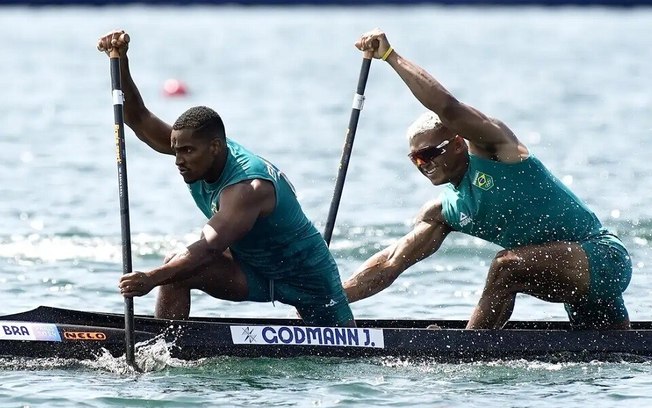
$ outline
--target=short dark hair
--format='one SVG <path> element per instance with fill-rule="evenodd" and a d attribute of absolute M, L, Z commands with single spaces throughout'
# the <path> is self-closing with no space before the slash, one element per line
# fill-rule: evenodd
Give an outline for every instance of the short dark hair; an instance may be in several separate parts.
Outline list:
<path fill-rule="evenodd" d="M 226 136 L 224 124 L 218 113 L 212 109 L 205 106 L 195 106 L 187 110 L 178 117 L 172 127 L 173 130 L 193 129 L 193 136 L 197 136 L 210 139 L 217 138 L 225 141 Z"/>

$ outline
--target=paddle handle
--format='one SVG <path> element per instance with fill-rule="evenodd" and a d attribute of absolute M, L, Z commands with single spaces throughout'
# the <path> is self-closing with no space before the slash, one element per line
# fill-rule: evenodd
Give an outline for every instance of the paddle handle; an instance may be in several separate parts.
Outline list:
<path fill-rule="evenodd" d="M 110 60 L 111 81 L 114 118 L 114 130 L 118 176 L 122 245 L 123 274 L 131 273 L 133 269 L 132 264 L 131 241 L 127 173 L 124 127 L 124 113 L 123 106 L 124 98 L 121 85 L 120 66 L 120 58 L 119 51 L 114 48 L 109 52 Z M 135 339 L 133 298 L 124 298 L 126 361 L 129 365 L 137 369 L 135 358 Z"/>
<path fill-rule="evenodd" d="M 112 58 L 118 58 L 120 57 L 119 50 L 116 48 L 112 48 L 109 52 L 109 57 Z M 123 33 L 119 36 L 119 40 L 123 41 L 125 43 L 129 43 L 130 41 L 130 37 L 127 33 Z M 120 85 L 120 82 L 118 78 L 118 85 Z M 119 63 L 118 66 L 119 68 Z M 112 77 L 113 79 L 113 74 Z M 119 70 L 118 73 L 119 74 Z M 118 76 L 119 79 L 119 75 Z"/>
<path fill-rule="evenodd" d="M 338 210 L 342 195 L 346 174 L 348 169 L 360 113 L 363 107 L 365 97 L 364 94 L 369 73 L 372 57 L 373 59 L 373 51 L 366 51 L 364 54 L 355 94 L 344 146 L 341 157 L 334 192 L 329 211 L 324 233 L 324 238 L 327 244 L 330 245 Z"/>

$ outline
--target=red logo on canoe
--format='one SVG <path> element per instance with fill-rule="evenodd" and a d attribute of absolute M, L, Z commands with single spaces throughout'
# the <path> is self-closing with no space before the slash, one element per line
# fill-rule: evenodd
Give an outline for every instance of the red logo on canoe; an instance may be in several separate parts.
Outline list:
<path fill-rule="evenodd" d="M 93 340 L 97 341 L 98 340 L 103 341 L 101 340 L 106 340 L 107 337 L 105 333 L 101 332 L 64 332 L 64 338 L 68 340 L 89 340 L 93 341 Z"/>

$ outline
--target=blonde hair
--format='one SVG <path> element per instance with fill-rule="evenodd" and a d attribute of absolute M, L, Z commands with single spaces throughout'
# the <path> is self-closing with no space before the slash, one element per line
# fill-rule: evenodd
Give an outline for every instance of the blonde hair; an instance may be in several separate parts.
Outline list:
<path fill-rule="evenodd" d="M 417 135 L 430 131 L 436 130 L 442 128 L 443 124 L 441 120 L 437 114 L 431 111 L 426 111 L 417 118 L 408 128 L 406 132 L 406 136 L 408 140 L 410 140 Z"/>

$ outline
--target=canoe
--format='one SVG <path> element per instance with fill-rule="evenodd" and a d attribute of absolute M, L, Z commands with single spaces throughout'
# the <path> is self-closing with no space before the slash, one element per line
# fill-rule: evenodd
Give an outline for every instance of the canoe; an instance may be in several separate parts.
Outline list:
<path fill-rule="evenodd" d="M 652 321 L 632 322 L 632 330 L 607 331 L 573 330 L 566 321 L 510 321 L 502 330 L 465 330 L 466 320 L 359 319 L 355 328 L 305 326 L 297 319 L 261 318 L 226 318 L 196 317 L 186 320 L 169 320 L 139 315 L 135 319 L 135 339 L 139 345 L 160 337 L 167 342 L 172 356 L 184 360 L 221 356 L 284 358 L 306 356 L 340 357 L 349 358 L 382 357 L 416 358 L 444 362 L 484 361 L 502 359 L 526 359 L 556 361 L 620 360 L 633 361 L 646 361 L 652 357 Z M 90 312 L 41 306 L 32 310 L 0 317 L 0 357 L 53 357 L 83 359 L 91 359 L 107 351 L 116 357 L 125 354 L 124 318 L 122 314 Z M 436 329 L 427 327 L 437 325 Z"/>

